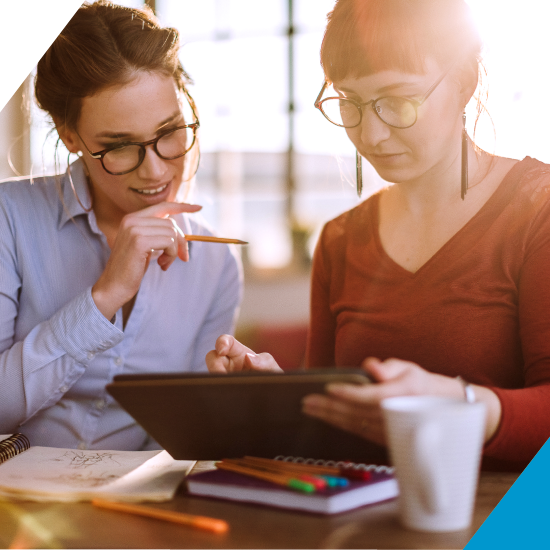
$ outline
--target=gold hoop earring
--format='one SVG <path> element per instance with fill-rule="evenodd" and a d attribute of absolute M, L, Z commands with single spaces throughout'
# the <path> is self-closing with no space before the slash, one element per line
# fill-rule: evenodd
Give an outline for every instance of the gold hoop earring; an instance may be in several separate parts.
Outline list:
<path fill-rule="evenodd" d="M 84 211 L 87 213 L 91 211 L 93 207 L 92 203 L 89 208 L 86 208 L 83 204 L 79 198 L 74 185 L 72 178 L 70 167 L 70 158 L 71 152 L 68 153 L 67 162 L 67 172 L 71 188 L 74 195 L 77 201 Z"/>
<path fill-rule="evenodd" d="M 362 164 L 362 159 L 360 155 L 356 149 L 356 185 L 357 193 L 358 197 L 361 197 L 363 188 Z"/>
<path fill-rule="evenodd" d="M 464 200 L 466 193 L 468 189 L 468 137 L 466 129 L 466 113 L 464 112 L 462 116 L 463 120 L 462 143 L 461 175 L 461 199 Z"/>

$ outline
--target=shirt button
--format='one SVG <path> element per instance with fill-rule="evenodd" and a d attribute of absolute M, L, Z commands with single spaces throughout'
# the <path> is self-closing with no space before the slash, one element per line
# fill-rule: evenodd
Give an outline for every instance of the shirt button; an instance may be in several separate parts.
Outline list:
<path fill-rule="evenodd" d="M 88 352 L 87 357 L 90 360 L 94 358 L 95 354 L 91 352 Z"/>
<path fill-rule="evenodd" d="M 122 365 L 123 361 L 123 358 L 121 357 L 117 357 L 115 360 L 115 364 L 118 366 Z"/>
<path fill-rule="evenodd" d="M 68 387 L 67 385 L 63 385 L 60 389 L 61 392 L 63 393 L 67 392 L 69 388 Z"/>
<path fill-rule="evenodd" d="M 101 410 L 105 407 L 105 400 L 103 399 L 98 399 L 95 403 L 95 405 L 96 409 Z"/>
<path fill-rule="evenodd" d="M 88 448 L 86 443 L 82 441 L 79 443 L 77 448 L 80 450 L 86 450 Z"/>

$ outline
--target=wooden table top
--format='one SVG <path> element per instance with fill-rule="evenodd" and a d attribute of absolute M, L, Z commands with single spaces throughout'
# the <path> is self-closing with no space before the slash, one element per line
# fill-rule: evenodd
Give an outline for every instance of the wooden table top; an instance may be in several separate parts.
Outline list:
<path fill-rule="evenodd" d="M 405 529 L 398 522 L 396 500 L 359 508 L 352 511 L 332 516 L 323 516 L 243 503 L 234 503 L 188 495 L 182 486 L 173 501 L 151 505 L 160 508 L 224 519 L 230 523 L 230 530 L 222 536 L 158 520 L 95 508 L 89 503 L 74 504 L 21 502 L 0 500 L 0 548 L 7 548 L 287 548 L 440 548 L 463 548 L 517 478 L 517 474 L 482 473 L 479 483 L 473 524 L 470 529 L 458 532 L 439 534 L 417 532 Z M 211 464 L 198 463 L 195 470 L 207 469 Z"/>

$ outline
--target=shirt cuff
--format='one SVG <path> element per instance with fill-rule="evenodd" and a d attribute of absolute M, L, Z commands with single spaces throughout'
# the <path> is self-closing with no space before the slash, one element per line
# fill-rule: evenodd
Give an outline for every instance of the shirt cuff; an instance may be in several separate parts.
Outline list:
<path fill-rule="evenodd" d="M 49 322 L 53 333 L 60 344 L 70 356 L 80 363 L 87 364 L 97 353 L 113 347 L 123 339 L 124 334 L 99 311 L 92 297 L 90 288 L 75 298 L 53 316 Z"/>

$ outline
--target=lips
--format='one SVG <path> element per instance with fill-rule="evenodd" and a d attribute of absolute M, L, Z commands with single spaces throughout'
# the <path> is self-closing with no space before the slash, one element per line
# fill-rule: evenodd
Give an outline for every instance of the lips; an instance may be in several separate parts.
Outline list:
<path fill-rule="evenodd" d="M 380 154 L 376 153 L 372 153 L 367 155 L 368 157 L 377 159 L 394 158 L 395 158 L 405 153 L 388 153 Z"/>
<path fill-rule="evenodd" d="M 137 189 L 133 188 L 132 190 L 140 194 L 147 195 L 154 195 L 162 193 L 167 187 L 169 183 L 167 183 L 154 188 L 149 188 Z"/>
<path fill-rule="evenodd" d="M 406 153 L 392 153 L 388 154 L 384 153 L 385 154 L 369 154 L 366 158 L 372 163 L 376 165 L 387 166 L 391 166 L 397 163 L 400 163 L 405 154 Z"/>

